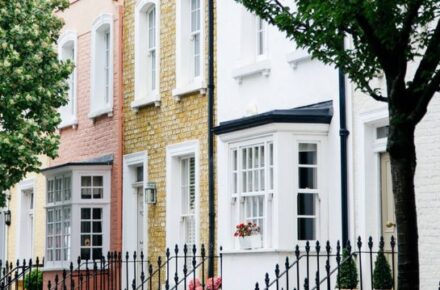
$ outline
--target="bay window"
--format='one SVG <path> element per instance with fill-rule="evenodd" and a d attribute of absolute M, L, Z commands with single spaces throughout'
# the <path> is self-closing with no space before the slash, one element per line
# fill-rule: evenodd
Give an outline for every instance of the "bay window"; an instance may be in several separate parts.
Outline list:
<path fill-rule="evenodd" d="M 268 246 L 268 237 L 271 231 L 269 227 L 269 219 L 268 214 L 271 210 L 271 201 L 273 193 L 273 144 L 269 141 L 263 141 L 260 143 L 238 146 L 231 149 L 232 163 L 232 197 L 239 201 L 236 210 L 237 211 L 235 223 L 248 222 L 254 223 L 259 227 L 261 235 L 263 239 L 263 246 Z"/>
<path fill-rule="evenodd" d="M 82 168 L 73 168 L 63 173 L 47 174 L 47 190 L 46 221 L 47 225 L 46 240 L 46 257 L 50 267 L 58 267 L 79 256 L 84 260 L 99 259 L 108 250 L 109 236 L 109 225 L 110 175 L 110 170 L 89 170 Z"/>

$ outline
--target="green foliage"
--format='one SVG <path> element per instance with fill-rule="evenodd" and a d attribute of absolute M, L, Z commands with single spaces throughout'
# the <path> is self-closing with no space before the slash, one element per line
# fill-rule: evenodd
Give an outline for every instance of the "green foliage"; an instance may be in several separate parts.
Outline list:
<path fill-rule="evenodd" d="M 50 157 L 56 157 L 59 143 L 59 137 L 56 132 L 58 126 L 61 120 L 57 109 L 67 103 L 67 93 L 68 85 L 66 81 L 73 68 L 73 63 L 60 61 L 55 50 L 56 44 L 63 22 L 53 12 L 65 9 L 68 5 L 68 0 L 34 0 L 8 1 L 0 0 L 0 192 L 3 192 L 22 179 L 27 172 L 38 172 L 40 165 L 38 155 L 46 155 Z M 4 195 L 0 193 L 0 207 L 4 202 Z"/>
<path fill-rule="evenodd" d="M 356 289 L 358 282 L 358 276 L 356 264 L 352 256 L 347 249 L 344 249 L 342 253 L 342 258 L 340 267 L 337 278 L 337 288 L 342 289 Z"/>
<path fill-rule="evenodd" d="M 30 274 L 26 275 L 25 276 L 24 281 L 24 285 L 25 289 L 32 290 L 42 290 L 43 288 L 43 276 L 41 271 L 37 270 L 33 270 Z"/>
<path fill-rule="evenodd" d="M 373 275 L 373 287 L 376 289 L 392 289 L 393 283 L 392 275 L 390 266 L 384 254 L 383 250 L 380 250 L 376 258 L 374 270 Z"/>

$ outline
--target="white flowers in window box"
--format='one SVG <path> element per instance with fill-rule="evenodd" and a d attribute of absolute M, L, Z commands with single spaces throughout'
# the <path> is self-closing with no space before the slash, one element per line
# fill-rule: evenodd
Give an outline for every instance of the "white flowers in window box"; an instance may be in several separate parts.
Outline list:
<path fill-rule="evenodd" d="M 261 235 L 259 226 L 257 224 L 250 222 L 246 223 L 241 223 L 236 226 L 236 230 L 234 234 L 234 236 L 238 238 L 239 239 L 240 249 L 257 249 L 262 247 L 262 237 Z"/>

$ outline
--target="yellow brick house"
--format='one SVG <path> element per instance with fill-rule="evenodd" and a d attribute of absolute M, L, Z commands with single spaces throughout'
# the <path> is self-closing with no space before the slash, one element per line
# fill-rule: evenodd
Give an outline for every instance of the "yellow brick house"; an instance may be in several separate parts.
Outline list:
<path fill-rule="evenodd" d="M 209 198 L 208 157 L 208 101 L 207 90 L 209 68 L 208 59 L 208 0 L 184 0 L 180 1 L 158 0 L 127 0 L 124 4 L 124 112 L 123 217 L 123 252 L 142 251 L 150 260 L 155 261 L 158 256 L 164 255 L 166 247 L 177 245 L 208 245 L 209 240 L 208 203 Z M 145 188 L 155 188 L 157 198 L 156 202 L 146 200 Z"/>

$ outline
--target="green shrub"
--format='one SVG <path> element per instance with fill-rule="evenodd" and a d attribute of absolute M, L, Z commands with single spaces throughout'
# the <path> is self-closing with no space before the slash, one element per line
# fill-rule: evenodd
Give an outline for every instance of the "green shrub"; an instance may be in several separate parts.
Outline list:
<path fill-rule="evenodd" d="M 24 281 L 24 285 L 25 289 L 32 290 L 42 290 L 43 288 L 43 276 L 41 271 L 37 270 L 33 270 L 30 274 L 26 275 L 25 276 Z"/>
<path fill-rule="evenodd" d="M 356 289 L 358 282 L 358 276 L 356 264 L 353 258 L 347 249 L 344 249 L 342 253 L 342 258 L 341 263 L 338 274 L 337 281 L 337 288 L 342 289 Z"/>
<path fill-rule="evenodd" d="M 373 275 L 373 287 L 376 289 L 391 289 L 393 285 L 393 281 L 390 266 L 384 254 L 383 250 L 380 250 L 376 258 L 374 270 Z"/>

